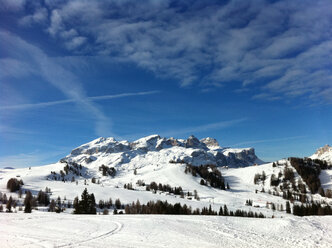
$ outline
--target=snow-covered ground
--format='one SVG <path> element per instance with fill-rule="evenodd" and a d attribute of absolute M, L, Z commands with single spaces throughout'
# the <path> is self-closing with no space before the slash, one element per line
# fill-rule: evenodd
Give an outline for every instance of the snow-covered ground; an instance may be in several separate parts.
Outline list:
<path fill-rule="evenodd" d="M 15 169 L 0 169 L 0 192 L 18 198 L 18 193 L 10 193 L 5 186 L 10 178 L 23 179 L 23 190 L 30 190 L 34 195 L 48 187 L 52 190 L 51 199 L 57 199 L 59 195 L 62 200 L 71 201 L 86 188 L 95 195 L 96 201 L 120 198 L 123 204 L 129 204 L 138 199 L 142 204 L 152 200 L 165 200 L 173 204 L 178 203 L 185 204 L 193 209 L 211 206 L 217 212 L 225 203 L 230 211 L 240 209 L 264 214 L 268 218 L 264 219 L 212 216 L 110 215 L 79 216 L 71 214 L 72 209 L 67 209 L 65 213 L 57 214 L 34 210 L 32 214 L 14 213 L 0 213 L 0 247 L 74 247 L 78 246 L 87 247 L 124 247 L 331 247 L 332 239 L 332 217 L 296 217 L 285 212 L 286 201 L 280 196 L 268 194 L 278 189 L 270 186 L 271 175 L 282 176 L 286 163 L 291 168 L 287 160 L 280 160 L 276 166 L 269 163 L 236 168 L 218 167 L 230 189 L 222 190 L 199 184 L 201 179 L 185 173 L 185 164 L 173 162 L 192 156 L 199 162 L 206 154 L 186 146 L 196 142 L 206 152 L 206 144 L 192 138 L 187 140 L 188 145 L 168 147 L 168 143 L 185 141 L 164 140 L 154 136 L 147 139 L 139 140 L 131 144 L 105 139 L 97 140 L 75 149 L 66 159 L 82 164 L 84 173 L 79 177 L 71 172 L 65 176 L 65 181 L 60 180 L 60 172 L 68 163 L 64 161 L 38 167 Z M 200 201 L 187 196 L 182 197 L 162 192 L 153 193 L 135 184 L 139 179 L 149 185 L 153 181 L 173 187 L 182 187 L 184 193 L 197 191 Z M 332 170 L 322 170 L 320 177 L 323 189 L 332 189 Z M 99 168 L 103 164 L 110 166 L 114 164 L 117 172 L 115 176 L 103 176 Z M 208 152 L 212 154 L 219 148 L 212 139 L 203 141 L 213 147 Z M 330 205 L 332 200 L 308 193 L 309 199 L 324 200 Z M 266 174 L 265 184 L 261 180 L 254 185 L 255 174 Z M 247 150 L 241 149 L 242 156 L 256 158 Z M 124 184 L 132 183 L 134 190 L 124 189 Z M 240 153 L 234 149 L 228 154 L 226 148 L 224 156 Z M 293 168 L 296 184 L 301 178 Z M 254 206 L 246 206 L 246 200 L 252 200 Z M 271 209 L 271 203 L 276 204 L 277 210 Z M 128 150 L 119 154 L 115 149 Z M 96 178 L 100 183 L 92 183 L 92 178 Z M 55 171 L 58 180 L 52 179 Z M 166 146 L 158 151 L 159 145 Z"/>
<path fill-rule="evenodd" d="M 135 247 L 234 247 L 238 248 L 247 247 L 331 247 L 332 239 L 332 217 L 306 217 L 302 218 L 292 216 L 276 219 L 256 219 L 232 217 L 206 216 L 142 215 L 105 215 L 89 216 L 35 212 L 31 214 L 20 213 L 14 214 L 5 213 L 0 214 L 0 247 Z"/>
<path fill-rule="evenodd" d="M 173 204 L 177 203 L 186 204 L 194 209 L 199 208 L 208 207 L 211 203 L 213 210 L 219 210 L 220 206 L 227 204 L 229 210 L 242 209 L 248 211 L 261 212 L 268 217 L 275 216 L 275 217 L 288 216 L 285 212 L 285 207 L 286 201 L 281 197 L 268 194 L 269 189 L 273 189 L 270 185 L 270 175 L 277 174 L 284 169 L 283 165 L 272 167 L 272 163 L 242 168 L 219 168 L 222 174 L 231 189 L 226 191 L 206 186 L 200 185 L 200 177 L 193 177 L 190 173 L 184 174 L 185 165 L 168 163 L 160 164 L 149 163 L 137 170 L 136 176 L 132 170 L 125 170 L 121 172 L 114 177 L 100 177 L 100 184 L 91 183 L 91 179 L 87 179 L 87 185 L 84 184 L 84 178 L 78 178 L 77 183 L 68 181 L 67 182 L 50 180 L 45 180 L 51 171 L 58 171 L 63 168 L 64 163 L 58 163 L 45 166 L 8 170 L 0 170 L 0 192 L 6 192 L 8 198 L 10 194 L 6 188 L 6 184 L 9 179 L 15 177 L 23 180 L 24 184 L 23 189 L 31 190 L 33 194 L 37 194 L 39 190 L 44 190 L 46 187 L 51 188 L 52 192 L 51 198 L 55 199 L 59 196 L 63 199 L 72 200 L 83 192 L 84 188 L 88 189 L 89 193 L 94 193 L 97 203 L 101 200 L 115 199 L 120 198 L 122 203 L 128 204 L 139 199 L 141 203 L 145 203 L 151 200 L 165 200 Z M 139 187 L 135 184 L 138 180 L 142 180 L 147 183 L 155 182 L 183 188 L 184 192 L 197 190 L 200 200 L 190 199 L 186 197 L 182 198 L 174 195 L 161 192 L 155 194 L 150 191 L 146 191 L 144 187 Z M 264 170 L 267 178 L 265 184 L 254 184 L 254 176 L 258 173 L 262 174 Z M 284 211 L 274 211 L 266 208 L 267 203 L 271 203 L 283 205 Z M 332 179 L 328 176 L 325 176 L 322 181 L 323 185 L 330 189 Z M 125 183 L 132 183 L 135 190 L 129 190 L 122 188 Z M 253 201 L 253 206 L 246 206 L 245 203 L 249 199 Z M 312 197 L 320 199 L 317 193 Z M 263 188 L 265 189 L 265 193 L 260 192 Z M 14 193 L 14 199 L 18 195 Z M 281 164 L 287 161 L 280 161 Z M 332 201 L 326 198 L 325 201 Z M 322 173 L 330 173 L 330 169 L 329 171 Z"/>

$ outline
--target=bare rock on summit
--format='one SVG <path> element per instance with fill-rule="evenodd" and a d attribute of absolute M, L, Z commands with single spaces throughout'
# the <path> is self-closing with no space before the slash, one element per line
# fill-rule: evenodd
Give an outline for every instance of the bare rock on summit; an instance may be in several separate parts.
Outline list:
<path fill-rule="evenodd" d="M 190 148 L 199 148 L 202 143 L 194 136 L 192 135 L 186 140 L 185 145 L 185 147 Z"/>
<path fill-rule="evenodd" d="M 327 161 L 330 164 L 332 164 L 332 147 L 328 145 L 325 145 L 317 150 L 316 153 L 309 157 L 312 159 L 318 159 Z"/>
<path fill-rule="evenodd" d="M 219 147 L 219 144 L 217 140 L 213 138 L 207 137 L 208 138 L 204 138 L 200 140 L 200 142 L 205 144 L 208 147 Z"/>

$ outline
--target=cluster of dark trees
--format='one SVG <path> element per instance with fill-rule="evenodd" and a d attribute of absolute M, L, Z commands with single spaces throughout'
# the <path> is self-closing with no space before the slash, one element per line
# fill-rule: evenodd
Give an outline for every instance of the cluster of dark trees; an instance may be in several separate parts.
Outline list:
<path fill-rule="evenodd" d="M 99 167 L 99 171 L 101 171 L 103 176 L 110 176 L 114 177 L 116 175 L 116 171 L 114 167 L 110 167 L 106 166 L 104 164 Z"/>
<path fill-rule="evenodd" d="M 179 195 L 184 196 L 184 194 L 183 190 L 181 186 L 177 187 L 172 187 L 168 184 L 160 184 L 162 183 L 157 184 L 157 183 L 153 181 L 148 185 L 146 185 L 146 191 L 152 191 L 156 192 L 157 190 L 174 194 L 175 195 Z"/>
<path fill-rule="evenodd" d="M 264 183 L 263 184 L 265 183 L 266 177 L 265 171 L 263 171 L 261 175 L 260 173 L 255 174 L 254 179 L 254 184 L 258 184 L 260 181 Z"/>
<path fill-rule="evenodd" d="M 265 216 L 261 213 L 258 214 L 251 211 L 236 210 L 235 212 L 229 210 L 225 204 L 224 207 L 220 207 L 219 212 L 212 209 L 211 204 L 208 208 L 204 206 L 202 210 L 198 208 L 194 210 L 189 206 L 189 208 L 186 204 L 182 205 L 180 203 L 172 204 L 165 201 L 150 201 L 146 204 L 141 204 L 137 199 L 137 201 L 125 206 L 125 214 L 159 214 L 190 215 L 211 215 L 230 216 L 251 217 L 264 218 Z"/>
<path fill-rule="evenodd" d="M 132 183 L 127 183 L 129 184 L 124 184 L 124 188 L 130 190 L 134 190 Z"/>
<path fill-rule="evenodd" d="M 280 182 L 280 178 L 276 176 L 273 174 L 272 173 L 270 180 L 270 185 L 273 186 L 278 186 Z"/>
<path fill-rule="evenodd" d="M 319 203 L 313 203 L 309 204 L 303 204 L 299 205 L 295 204 L 293 206 L 293 214 L 299 216 L 318 215 L 332 215 L 332 210 L 331 206 L 327 205 L 323 206 Z"/>
<path fill-rule="evenodd" d="M 87 188 L 86 187 L 81 196 L 81 200 L 78 199 L 78 197 L 75 198 L 73 204 L 74 210 L 74 214 L 96 214 L 96 207 L 95 198 L 93 193 L 91 194 L 88 193 Z"/>
<path fill-rule="evenodd" d="M 96 214 L 96 205 L 95 198 L 93 193 L 91 194 L 88 193 L 87 188 L 84 188 L 86 189 L 82 192 L 81 199 L 80 201 L 78 197 L 75 197 L 74 202 L 73 200 L 74 214 Z"/>
<path fill-rule="evenodd" d="M 321 187 L 321 183 L 319 177 L 322 168 L 323 169 L 328 168 L 328 164 L 324 161 L 318 160 L 313 160 L 309 158 L 296 158 L 292 157 L 287 160 L 289 160 L 291 165 L 295 168 L 297 172 L 303 179 L 308 186 L 312 194 L 319 192 L 317 191 L 325 192 L 321 190 L 320 189 Z"/>
<path fill-rule="evenodd" d="M 188 164 L 186 164 L 185 173 L 190 173 L 194 176 L 196 177 L 198 175 L 202 178 L 201 183 L 201 185 L 209 185 L 212 187 L 224 190 L 226 189 L 225 182 L 224 178 L 223 178 L 221 173 L 217 168 L 215 165 L 205 165 L 195 166 Z M 228 187 L 229 189 L 229 184 Z"/>
<path fill-rule="evenodd" d="M 19 180 L 15 178 L 12 178 L 7 181 L 7 189 L 11 192 L 15 192 L 19 190 L 20 190 L 21 186 L 24 185 L 23 181 L 21 180 Z"/>
<path fill-rule="evenodd" d="M 192 197 L 197 200 L 201 200 L 200 199 L 196 190 L 193 192 L 188 191 L 187 193 L 184 192 L 181 186 L 177 187 L 172 187 L 168 184 L 163 184 L 154 182 L 154 181 L 149 184 L 144 184 L 146 183 L 142 180 L 138 180 L 136 184 L 140 186 L 145 186 L 146 191 L 153 191 L 155 194 L 157 190 L 161 192 L 167 192 L 171 194 L 178 195 L 179 195 L 183 198 L 186 195 L 189 199 Z M 125 189 L 134 190 L 132 183 L 127 183 L 129 184 L 124 184 L 124 187 Z"/>
<path fill-rule="evenodd" d="M 279 172 L 278 176 L 272 174 L 270 180 L 270 185 L 275 187 L 279 185 L 282 181 L 284 184 L 285 185 L 287 185 L 288 180 L 289 181 L 292 183 L 294 190 L 297 190 L 296 187 L 294 172 L 292 169 L 287 167 L 287 165 L 286 165 L 283 172 Z M 284 177 L 282 180 L 281 177 L 284 176 Z M 286 186 L 285 188 L 287 188 Z"/>
<path fill-rule="evenodd" d="M 113 202 L 112 198 L 108 199 L 110 200 L 103 201 L 105 200 L 100 200 L 98 204 L 98 207 L 101 209 L 108 209 L 112 208 L 119 209 L 124 209 L 124 205 L 121 203 L 120 199 L 116 199 L 114 203 Z"/>
<path fill-rule="evenodd" d="M 0 212 L 3 212 L 4 210 L 2 204 L 5 204 L 6 206 L 6 212 L 12 212 L 12 207 L 16 208 L 17 204 L 17 200 L 13 198 L 11 197 L 13 196 L 8 197 L 10 198 L 8 199 L 6 194 L 4 194 L 0 193 L 0 203 L 1 201 L 0 208 Z"/>
<path fill-rule="evenodd" d="M 84 168 L 82 165 L 75 162 L 68 162 L 62 159 L 63 160 L 60 160 L 61 163 L 65 163 L 66 164 L 63 169 L 64 170 L 60 170 L 59 175 L 54 171 L 51 171 L 51 174 L 50 179 L 55 180 L 61 180 L 65 182 L 69 179 L 65 177 L 71 172 L 75 175 L 78 176 L 82 176 L 84 173 Z M 72 182 L 76 181 L 75 180 L 74 175 L 71 179 Z"/>
<path fill-rule="evenodd" d="M 41 205 L 48 206 L 50 204 L 50 200 L 49 195 L 48 193 L 41 190 L 38 192 L 37 199 L 38 203 Z"/>

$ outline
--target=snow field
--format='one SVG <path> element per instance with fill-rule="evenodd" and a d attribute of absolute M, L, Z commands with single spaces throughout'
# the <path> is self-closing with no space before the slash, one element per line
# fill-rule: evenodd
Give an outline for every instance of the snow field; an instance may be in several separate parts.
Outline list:
<path fill-rule="evenodd" d="M 0 214 L 0 239 L 1 247 L 113 247 L 232 247 L 236 248 L 249 247 L 331 247 L 332 237 L 332 217 L 309 217 L 301 218 L 293 216 L 285 218 L 273 219 L 257 219 L 216 216 L 186 216 L 164 215 L 100 215 L 94 216 L 48 213 L 35 211 L 31 214 Z"/>

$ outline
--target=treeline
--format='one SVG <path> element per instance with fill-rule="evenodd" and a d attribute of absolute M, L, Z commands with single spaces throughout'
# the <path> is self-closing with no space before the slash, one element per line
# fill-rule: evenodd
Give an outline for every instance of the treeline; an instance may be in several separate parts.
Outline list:
<path fill-rule="evenodd" d="M 164 192 L 173 193 L 171 194 L 178 195 L 184 195 L 184 194 L 183 190 L 181 186 L 177 187 L 172 187 L 168 184 L 160 184 L 162 183 L 157 184 L 157 183 L 153 181 L 148 185 L 146 185 L 146 191 L 152 191 L 156 192 L 158 190 Z"/>
<path fill-rule="evenodd" d="M 184 198 L 186 195 L 189 199 L 192 197 L 197 200 L 201 200 L 200 199 L 196 190 L 195 190 L 192 192 L 188 191 L 185 193 L 182 188 L 181 186 L 177 187 L 173 187 L 168 184 L 163 184 L 154 182 L 154 181 L 149 184 L 147 184 L 142 180 L 138 180 L 136 184 L 139 186 L 145 186 L 145 190 L 147 191 L 151 191 L 154 193 L 158 192 L 157 191 L 161 192 L 165 192 L 171 194 L 178 195 L 182 198 Z M 132 183 L 126 183 L 128 184 L 124 184 L 124 188 L 130 190 L 134 190 Z"/>
<path fill-rule="evenodd" d="M 319 215 L 332 215 L 332 210 L 331 206 L 327 205 L 323 206 L 319 203 L 313 203 L 309 204 L 303 204 L 299 205 L 295 204 L 293 206 L 293 214 L 299 216 Z"/>
<path fill-rule="evenodd" d="M 186 164 L 185 171 L 186 174 L 191 173 L 195 178 L 198 174 L 202 179 L 200 183 L 202 185 L 209 185 L 212 187 L 220 189 L 225 190 L 226 188 L 225 182 L 220 171 L 219 171 L 215 165 L 205 165 L 195 166 L 188 164 Z M 229 190 L 229 186 L 227 183 L 228 188 Z"/>
<path fill-rule="evenodd" d="M 212 209 L 211 204 L 208 209 L 206 206 L 201 209 L 197 208 L 193 210 L 189 205 L 189 208 L 186 204 L 182 205 L 180 203 L 172 204 L 165 201 L 158 200 L 156 201 L 150 201 L 146 204 L 141 204 L 137 199 L 137 201 L 125 206 L 125 214 L 154 214 L 177 215 L 209 215 L 232 216 L 246 217 L 259 218 L 265 218 L 265 216 L 261 213 L 258 214 L 251 211 L 238 210 L 234 211 L 229 211 L 226 205 L 220 207 L 219 212 Z"/>
<path fill-rule="evenodd" d="M 319 177 L 322 168 L 328 168 L 328 167 L 325 161 L 317 160 L 312 160 L 309 158 L 296 158 L 292 157 L 288 159 L 291 165 L 295 168 L 297 172 L 303 179 L 308 186 L 312 194 L 317 193 L 321 186 L 321 183 Z"/>

